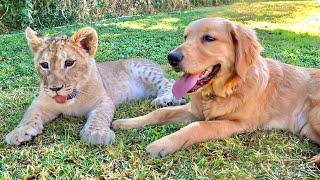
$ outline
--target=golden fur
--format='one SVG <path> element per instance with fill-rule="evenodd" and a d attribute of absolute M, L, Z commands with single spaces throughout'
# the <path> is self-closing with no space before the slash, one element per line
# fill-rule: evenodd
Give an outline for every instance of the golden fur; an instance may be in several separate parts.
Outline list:
<path fill-rule="evenodd" d="M 217 75 L 208 83 L 191 95 L 191 102 L 184 106 L 162 108 L 141 117 L 114 121 L 113 126 L 114 130 L 120 128 L 124 129 L 137 128 L 147 125 L 169 123 L 180 121 L 193 122 L 178 131 L 148 145 L 146 149 L 148 153 L 154 156 L 163 156 L 193 144 L 213 139 L 220 139 L 227 138 L 232 135 L 260 129 L 285 129 L 306 136 L 316 142 L 320 142 L 320 70 L 316 69 L 296 67 L 274 60 L 261 57 L 260 52 L 261 48 L 254 31 L 241 25 L 236 25 L 228 20 L 220 18 L 205 18 L 190 23 L 185 31 L 186 41 L 174 50 L 182 52 L 184 57 L 180 64 L 182 71 L 192 74 L 201 72 L 207 68 L 221 63 L 221 68 Z M 217 38 L 212 42 L 202 42 L 204 34 Z M 312 160 L 319 160 L 319 155 Z"/>
<path fill-rule="evenodd" d="M 135 59 L 112 62 L 96 63 L 94 58 L 98 45 L 98 36 L 94 29 L 87 27 L 79 30 L 70 37 L 64 36 L 59 36 L 47 37 L 39 35 L 30 28 L 26 28 L 26 36 L 30 49 L 34 55 L 35 65 L 41 81 L 39 96 L 35 98 L 22 120 L 16 128 L 6 136 L 5 141 L 9 144 L 14 145 L 18 145 L 41 133 L 45 124 L 56 118 L 59 114 L 63 114 L 77 116 L 88 115 L 87 121 L 81 132 L 82 138 L 89 143 L 103 145 L 109 144 L 115 140 L 115 133 L 110 129 L 110 124 L 113 118 L 115 107 L 123 102 L 152 96 L 156 97 L 152 102 L 153 105 L 162 105 L 160 106 L 184 104 L 184 100 L 175 98 L 171 92 L 172 82 L 164 77 L 163 70 L 156 64 L 146 60 L 139 59 Z"/>

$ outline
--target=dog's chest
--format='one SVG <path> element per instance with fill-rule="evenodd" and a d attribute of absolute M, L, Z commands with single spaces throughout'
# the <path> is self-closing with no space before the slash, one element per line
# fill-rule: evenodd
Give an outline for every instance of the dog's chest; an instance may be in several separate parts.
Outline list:
<path fill-rule="evenodd" d="M 236 104 L 232 102 L 232 100 L 227 99 L 214 96 L 203 96 L 197 100 L 194 105 L 195 106 L 194 110 L 199 117 L 203 120 L 208 120 L 225 119 L 232 115 L 235 109 Z"/>
<path fill-rule="evenodd" d="M 226 107 L 225 108 L 221 106 L 220 107 L 220 103 L 216 102 L 213 100 L 209 101 L 203 102 L 203 108 L 202 112 L 204 116 L 206 121 L 220 119 L 225 119 L 225 116 L 229 116 L 227 115 L 230 114 L 228 110 L 230 108 Z"/>
<path fill-rule="evenodd" d="M 215 108 L 213 108 L 214 101 L 213 99 L 211 100 L 203 100 L 201 104 L 202 104 L 202 113 L 205 118 L 206 122 L 208 120 L 214 120 L 217 116 L 218 115 L 214 112 L 211 111 Z"/>
<path fill-rule="evenodd" d="M 213 120 L 217 117 L 216 114 L 212 113 L 213 106 L 214 102 L 214 98 L 212 96 L 211 98 L 205 97 L 205 98 L 200 96 L 197 98 L 192 98 L 192 100 L 191 101 L 193 114 L 197 116 L 199 120 Z"/>

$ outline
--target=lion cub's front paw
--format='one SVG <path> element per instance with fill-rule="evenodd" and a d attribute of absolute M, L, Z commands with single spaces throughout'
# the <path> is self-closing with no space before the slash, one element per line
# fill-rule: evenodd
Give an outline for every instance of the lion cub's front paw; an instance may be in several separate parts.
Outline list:
<path fill-rule="evenodd" d="M 151 103 L 153 106 L 160 106 L 164 107 L 169 106 L 174 106 L 186 104 L 186 100 L 183 98 L 179 99 L 175 97 L 172 93 L 168 93 L 161 95 L 154 99 Z"/>
<path fill-rule="evenodd" d="M 149 144 L 146 148 L 146 152 L 150 155 L 154 157 L 163 157 L 180 149 L 182 145 L 180 145 L 182 144 L 173 140 L 168 137 L 163 137 L 165 138 L 160 139 Z"/>
<path fill-rule="evenodd" d="M 115 138 L 115 134 L 114 131 L 110 130 L 95 130 L 83 129 L 80 134 L 81 134 L 82 138 L 87 142 L 91 144 L 98 145 L 108 145 L 114 142 Z"/>
<path fill-rule="evenodd" d="M 29 141 L 35 136 L 41 133 L 42 133 L 42 128 L 38 128 L 33 126 L 27 125 L 25 126 L 23 126 L 15 128 L 15 129 L 8 134 L 7 134 L 5 138 L 5 142 L 10 145 L 19 145 L 23 142 Z"/>

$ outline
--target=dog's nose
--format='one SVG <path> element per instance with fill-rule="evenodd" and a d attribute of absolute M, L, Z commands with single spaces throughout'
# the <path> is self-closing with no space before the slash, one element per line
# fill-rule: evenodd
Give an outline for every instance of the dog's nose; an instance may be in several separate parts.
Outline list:
<path fill-rule="evenodd" d="M 62 89 L 63 86 L 59 87 L 53 87 L 48 89 L 51 89 L 53 91 L 57 92 Z"/>
<path fill-rule="evenodd" d="M 174 67 L 178 66 L 181 61 L 182 61 L 183 57 L 184 57 L 182 53 L 178 51 L 173 51 L 169 53 L 168 56 L 168 61 L 170 65 Z"/>

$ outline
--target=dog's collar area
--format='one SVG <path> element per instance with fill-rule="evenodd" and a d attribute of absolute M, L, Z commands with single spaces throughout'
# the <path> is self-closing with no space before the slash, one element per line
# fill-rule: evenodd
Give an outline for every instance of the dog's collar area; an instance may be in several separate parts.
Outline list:
<path fill-rule="evenodd" d="M 214 100 L 217 96 L 213 94 L 209 93 L 207 94 L 205 94 L 202 96 L 209 100 Z"/>

